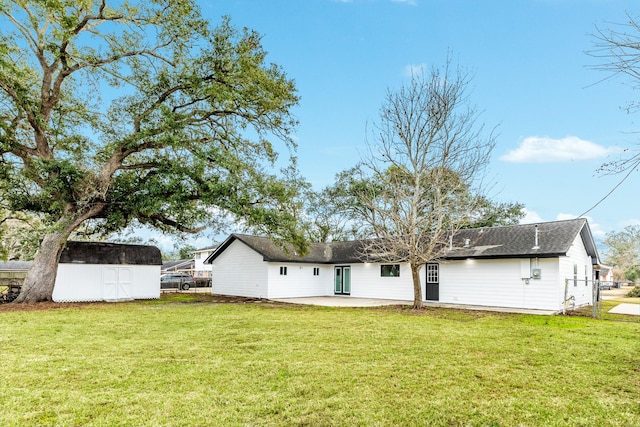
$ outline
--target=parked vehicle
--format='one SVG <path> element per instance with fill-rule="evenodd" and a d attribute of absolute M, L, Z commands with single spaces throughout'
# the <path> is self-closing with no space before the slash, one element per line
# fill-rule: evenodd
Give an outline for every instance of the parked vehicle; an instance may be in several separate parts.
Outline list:
<path fill-rule="evenodd" d="M 212 285 L 212 278 L 210 277 L 194 277 L 195 285 L 195 287 L 211 287 Z"/>
<path fill-rule="evenodd" d="M 611 290 L 612 288 L 612 283 L 610 282 L 603 282 L 601 283 L 600 284 L 600 290 Z"/>
<path fill-rule="evenodd" d="M 182 290 L 187 290 L 195 285 L 195 281 L 191 275 L 184 273 L 169 273 L 161 276 L 160 281 L 160 285 L 161 289 L 165 289 L 176 288 Z"/>

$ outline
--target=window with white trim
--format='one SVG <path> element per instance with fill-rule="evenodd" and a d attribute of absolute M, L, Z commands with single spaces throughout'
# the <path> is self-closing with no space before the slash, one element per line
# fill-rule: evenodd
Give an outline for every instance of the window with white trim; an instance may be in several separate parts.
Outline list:
<path fill-rule="evenodd" d="M 439 265 L 437 264 L 427 264 L 426 267 L 426 279 L 427 283 L 431 283 L 431 284 L 435 283 L 439 283 Z"/>

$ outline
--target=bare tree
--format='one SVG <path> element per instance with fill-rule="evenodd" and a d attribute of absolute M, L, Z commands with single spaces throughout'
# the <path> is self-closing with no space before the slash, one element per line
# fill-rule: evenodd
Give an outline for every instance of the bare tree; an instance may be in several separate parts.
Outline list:
<path fill-rule="evenodd" d="M 594 35 L 595 41 L 595 48 L 587 54 L 599 60 L 599 63 L 592 68 L 608 73 L 604 80 L 610 79 L 621 75 L 625 75 L 631 78 L 632 89 L 640 89 L 640 23 L 639 18 L 635 18 L 627 12 L 627 22 L 620 24 L 613 24 L 608 28 L 604 29 L 597 27 Z M 601 166 L 600 171 L 607 173 L 620 173 L 627 172 L 627 176 L 632 172 L 640 167 L 640 144 L 636 149 L 631 148 L 625 149 L 624 154 L 620 159 L 605 163 Z M 640 101 L 631 101 L 626 108 L 628 113 L 637 112 L 640 107 Z"/>
<path fill-rule="evenodd" d="M 380 119 L 372 128 L 372 138 L 368 143 L 370 156 L 351 172 L 354 180 L 369 184 L 360 186 L 359 198 L 362 211 L 367 213 L 367 221 L 377 239 L 367 241 L 363 252 L 367 257 L 383 262 L 406 262 L 410 265 L 414 291 L 414 308 L 422 307 L 422 291 L 419 273 L 422 266 L 442 256 L 449 235 L 469 223 L 469 217 L 480 200 L 478 189 L 482 186 L 482 172 L 489 160 L 489 156 L 495 144 L 494 132 L 484 135 L 484 125 L 478 123 L 479 112 L 469 104 L 468 93 L 470 74 L 457 66 L 454 70 L 449 60 L 444 67 L 432 69 L 428 75 L 414 75 L 408 84 L 395 91 L 389 90 L 380 112 Z"/>

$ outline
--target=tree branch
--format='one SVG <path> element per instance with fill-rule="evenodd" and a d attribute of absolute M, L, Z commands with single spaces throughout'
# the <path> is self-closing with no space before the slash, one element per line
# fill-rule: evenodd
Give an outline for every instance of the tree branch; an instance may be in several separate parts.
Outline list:
<path fill-rule="evenodd" d="M 203 226 L 194 228 L 190 228 L 183 225 L 174 220 L 170 219 L 159 213 L 154 213 L 146 217 L 152 220 L 174 228 L 182 232 L 193 234 L 203 231 L 207 227 Z"/>

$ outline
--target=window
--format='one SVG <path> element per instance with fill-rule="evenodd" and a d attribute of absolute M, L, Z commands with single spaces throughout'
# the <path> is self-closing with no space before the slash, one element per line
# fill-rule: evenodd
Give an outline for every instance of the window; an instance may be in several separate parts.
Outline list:
<path fill-rule="evenodd" d="M 381 277 L 399 277 L 400 273 L 400 265 L 398 264 L 389 264 L 387 265 L 381 265 Z"/>
<path fill-rule="evenodd" d="M 439 282 L 439 268 L 438 264 L 427 264 L 426 267 L 426 275 L 427 283 L 434 284 L 440 283 Z"/>
<path fill-rule="evenodd" d="M 280 275 L 287 275 L 287 267 L 285 266 L 281 266 L 280 269 Z"/>
<path fill-rule="evenodd" d="M 584 267 L 585 282 L 585 286 L 588 286 L 588 268 L 586 264 Z"/>
<path fill-rule="evenodd" d="M 320 269 L 318 267 L 314 267 L 313 270 L 313 275 L 315 276 L 319 276 Z"/>
<path fill-rule="evenodd" d="M 573 272 L 574 274 L 573 280 L 574 282 L 574 287 L 578 286 L 577 285 L 578 277 L 578 268 L 577 264 L 574 264 Z"/>

